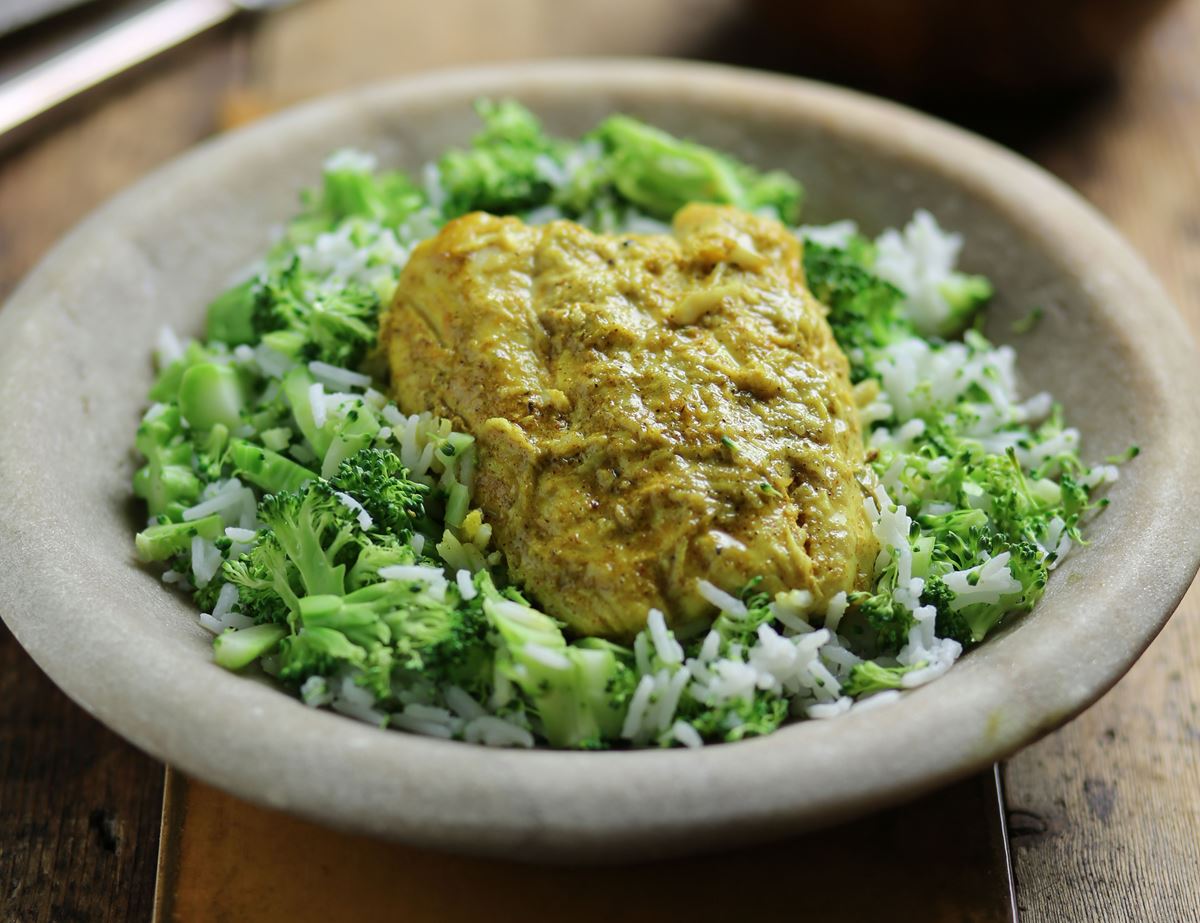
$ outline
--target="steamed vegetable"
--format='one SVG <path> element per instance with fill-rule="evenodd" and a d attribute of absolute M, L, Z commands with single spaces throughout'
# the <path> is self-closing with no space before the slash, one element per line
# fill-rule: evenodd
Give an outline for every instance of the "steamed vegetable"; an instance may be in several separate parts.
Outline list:
<path fill-rule="evenodd" d="M 989 281 L 955 268 L 961 241 L 920 212 L 908 227 L 870 239 L 848 225 L 803 229 L 806 284 L 823 303 L 858 386 L 874 477 L 873 516 L 881 548 L 870 591 L 817 600 L 801 590 L 769 596 L 759 584 L 705 589 L 719 613 L 708 633 L 681 641 L 654 611 L 632 648 L 568 634 L 508 581 L 488 524 L 471 502 L 475 441 L 428 414 L 408 418 L 386 400 L 372 375 L 377 324 L 412 247 L 452 217 L 480 208 L 541 221 L 565 216 L 601 229 L 655 229 L 687 201 L 704 200 L 771 212 L 794 225 L 802 197 L 800 184 L 624 116 L 612 116 L 577 142 L 548 136 L 534 115 L 511 100 L 477 105 L 484 127 L 468 148 L 448 152 L 418 179 L 377 169 L 370 156 L 337 153 L 257 272 L 210 303 L 205 344 L 163 339 L 156 382 L 134 443 L 143 460 L 132 485 L 150 515 L 135 544 L 140 557 L 169 565 L 164 577 L 192 594 L 214 634 L 214 660 L 230 670 L 260 666 L 310 704 L 422 733 L 514 746 L 598 747 L 697 744 L 771 733 L 791 715 L 830 716 L 859 701 L 930 680 L 1010 615 L 1035 605 L 1052 569 L 1081 537 L 1085 519 L 1105 504 L 1095 492 L 1117 474 L 1112 464 L 1088 468 L 1078 456 L 1079 438 L 1047 396 L 1018 401 L 1011 353 L 972 330 L 953 342 L 992 295 Z M 751 458 L 750 437 L 720 447 L 734 458 Z"/>

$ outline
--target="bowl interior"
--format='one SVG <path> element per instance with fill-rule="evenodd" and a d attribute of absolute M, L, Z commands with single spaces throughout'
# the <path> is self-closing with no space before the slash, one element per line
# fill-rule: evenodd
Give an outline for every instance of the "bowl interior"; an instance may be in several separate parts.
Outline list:
<path fill-rule="evenodd" d="M 77 701 L 146 750 L 238 794 L 338 825 L 451 848 L 563 859 L 688 850 L 826 823 L 928 789 L 1012 751 L 1091 703 L 1124 672 L 1165 621 L 1196 569 L 1196 502 L 1183 475 L 1200 460 L 1194 421 L 1200 418 L 1194 350 L 1169 303 L 1134 255 L 1084 203 L 1038 170 L 977 139 L 892 106 L 813 84 L 694 65 L 592 62 L 520 66 L 411 80 L 319 102 L 204 146 L 107 205 L 59 245 L 0 315 L 0 613 L 38 662 Z M 691 752 L 600 753 L 502 752 L 385 732 L 305 707 L 253 678 L 228 674 L 210 663 L 210 640 L 191 607 L 135 561 L 131 538 L 141 516 L 129 495 L 132 439 L 151 379 L 150 352 L 162 325 L 198 335 L 205 305 L 253 262 L 332 149 L 348 146 L 374 151 L 385 165 L 415 169 L 474 133 L 473 98 L 516 96 L 558 133 L 578 134 L 612 111 L 622 111 L 800 178 L 807 188 L 806 223 L 853 217 L 869 233 L 905 222 L 919 206 L 966 237 L 965 268 L 990 275 L 999 290 L 986 330 L 997 341 L 1015 343 L 1027 390 L 1051 390 L 1083 433 L 1085 458 L 1096 460 L 1137 443 L 1144 451 L 1111 490 L 1112 508 L 1089 529 L 1092 542 L 1057 569 L 1041 605 L 961 661 L 949 675 L 887 709 L 792 726 L 769 738 Z M 1036 331 L 1017 337 L 1011 324 L 1034 306 L 1046 311 Z"/>

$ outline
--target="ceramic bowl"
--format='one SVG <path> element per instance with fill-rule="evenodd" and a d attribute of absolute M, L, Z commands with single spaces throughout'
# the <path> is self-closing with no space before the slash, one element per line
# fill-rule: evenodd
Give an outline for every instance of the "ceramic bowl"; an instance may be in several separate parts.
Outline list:
<path fill-rule="evenodd" d="M 1200 558 L 1200 494 L 1190 481 L 1200 466 L 1200 364 L 1182 321 L 1143 263 L 1090 206 L 1041 170 L 978 138 L 892 105 L 824 85 L 709 66 L 624 60 L 525 64 L 420 77 L 318 101 L 202 146 L 102 207 L 54 249 L 0 315 L 0 613 L 38 664 L 83 708 L 157 758 L 245 798 L 341 827 L 427 845 L 534 860 L 581 861 L 660 855 L 753 841 L 837 821 L 948 783 L 1012 752 L 1081 712 L 1124 673 L 1164 624 L 1188 585 Z M 472 99 L 510 95 L 530 105 L 556 133 L 578 134 L 612 111 L 623 111 L 804 180 L 809 222 L 852 216 L 869 232 L 905 221 L 919 205 L 967 236 L 966 269 L 989 274 L 1000 292 L 987 323 L 995 340 L 1017 342 L 1025 385 L 1054 392 L 1084 434 L 1084 454 L 1096 460 L 1136 443 L 1143 449 L 1111 490 L 1112 507 L 1089 530 L 1092 541 L 1057 569 L 1037 609 L 996 634 L 943 677 L 887 708 L 785 727 L 770 737 L 690 751 L 572 752 L 497 750 L 385 731 L 303 705 L 258 678 L 228 673 L 211 663 L 210 642 L 191 605 L 135 560 L 131 538 L 142 515 L 130 498 L 131 444 L 151 378 L 150 351 L 161 325 L 199 334 L 205 305 L 257 256 L 332 148 L 350 145 L 376 152 L 384 164 L 415 168 L 476 131 Z M 1035 305 L 1046 311 L 1036 332 L 1017 338 L 1011 324 Z"/>

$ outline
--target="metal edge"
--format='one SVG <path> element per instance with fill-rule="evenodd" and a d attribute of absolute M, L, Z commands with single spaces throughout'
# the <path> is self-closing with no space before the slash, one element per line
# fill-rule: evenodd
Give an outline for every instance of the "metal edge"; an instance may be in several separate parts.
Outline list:
<path fill-rule="evenodd" d="M 174 916 L 174 902 L 180 862 L 178 833 L 182 828 L 186 807 L 187 780 L 169 766 L 165 766 L 161 819 L 155 878 L 155 886 L 151 919 L 152 923 L 170 923 Z"/>
<path fill-rule="evenodd" d="M 1013 923 L 1020 923 L 1019 910 L 1017 898 L 1016 878 L 1007 821 L 1007 806 L 1003 764 L 998 762 L 993 765 L 993 791 L 996 801 L 996 809 L 992 819 L 996 851 L 1003 859 L 1004 872 L 1006 876 L 1007 904 L 1007 918 Z"/>

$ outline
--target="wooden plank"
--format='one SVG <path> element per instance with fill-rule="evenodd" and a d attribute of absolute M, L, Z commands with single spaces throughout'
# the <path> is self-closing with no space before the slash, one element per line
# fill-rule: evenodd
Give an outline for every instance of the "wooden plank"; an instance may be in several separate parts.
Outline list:
<path fill-rule="evenodd" d="M 73 704 L 32 664 L 5 627 L 0 624 L 0 920 L 25 922 L 78 920 L 101 923 L 148 919 L 151 907 L 163 779 L 161 766 L 110 732 Z"/>
<path fill-rule="evenodd" d="M 1200 920 L 1200 650 L 1200 586 L 1195 586 L 1151 649 L 1107 697 L 1073 723 L 1013 758 L 1007 780 L 1020 909 L 1026 921 Z M 1112 218 L 1165 282 L 1196 333 L 1200 333 L 1200 54 L 1200 1 L 1190 0 L 1173 8 L 1130 63 L 1116 92 L 1092 103 L 1053 135 L 1032 144 L 1030 153 L 1080 190 Z"/>
<path fill-rule="evenodd" d="M 209 34 L 66 108 L 61 118 L 47 122 L 43 129 L 0 158 L 0 300 L 6 297 L 35 262 L 55 241 L 100 203 L 156 167 L 213 133 L 221 125 L 222 107 L 230 89 L 244 72 L 238 26 L 232 25 Z"/>
<path fill-rule="evenodd" d="M 160 872 L 157 923 L 203 923 L 214 920 L 305 923 L 345 919 L 350 906 L 356 919 L 402 919 L 411 923 L 493 920 L 654 923 L 666 920 L 884 919 L 898 923 L 1009 923 L 1013 920 L 1003 859 L 1004 842 L 991 772 L 971 779 L 910 805 L 851 824 L 780 843 L 712 856 L 600 868 L 547 867 L 441 854 L 329 830 L 277 812 L 253 806 L 171 772 Z"/>
<path fill-rule="evenodd" d="M 25 654 L 7 629 L 0 625 L 0 920 L 30 923 L 37 921 L 127 921 L 148 919 L 151 913 L 164 768 L 100 725 L 58 691 Z M 35 260 L 77 220 L 114 192 L 213 131 L 224 88 L 236 72 L 232 33 L 227 31 L 189 47 L 74 109 L 76 120 L 55 133 L 36 136 L 0 160 L 0 298 L 5 297 Z"/>
<path fill-rule="evenodd" d="M 511 5 L 448 0 L 432 5 L 364 0 L 311 0 L 264 22 L 246 64 L 230 32 L 193 47 L 119 86 L 63 131 L 33 141 L 0 163 L 0 295 L 6 294 L 42 251 L 98 201 L 211 131 L 223 118 L 234 120 L 329 89 L 432 67 L 518 57 L 596 53 L 706 54 L 762 62 L 760 39 L 738 0 L 709 0 L 564 4 L 551 0 L 515 0 Z M 1013 760 L 1009 775 L 1022 903 L 1028 920 L 1189 919 L 1200 904 L 1197 801 L 1200 743 L 1197 678 L 1189 668 L 1200 651 L 1200 600 L 1194 592 L 1162 638 L 1117 690 L 1082 719 Z M 1198 0 L 1187 0 L 1158 29 L 1118 95 L 1060 119 L 1042 119 L 1042 138 L 1019 132 L 1024 149 L 1084 190 L 1141 247 L 1198 327 L 1200 323 L 1200 204 L 1197 71 Z M 106 733 L 54 693 L 8 638 L 0 646 L 10 704 L 0 711 L 0 737 L 9 761 L 0 780 L 0 825 L 22 817 L 36 824 L 67 822 L 62 838 L 27 827 L 0 828 L 0 905 L 11 919 L 138 919 L 147 903 L 143 867 L 130 860 L 121 868 L 131 894 L 126 894 L 83 856 L 80 813 L 93 778 L 13 768 L 14 741 L 31 739 L 68 761 L 72 739 Z M 78 746 L 94 756 L 93 766 L 73 764 L 77 771 L 142 781 L 125 789 L 153 802 L 158 784 L 142 769 L 105 755 L 125 746 L 112 739 Z M 154 832 L 137 821 L 124 842 L 152 848 Z M 804 68 L 803 54 L 777 54 L 780 64 Z M 222 103 L 221 93 L 241 84 L 247 89 Z M 71 879 L 89 883 L 96 896 L 90 899 Z M 117 821 L 140 815 L 116 808 Z M 1031 117 L 1023 104 L 1012 121 Z"/>
<path fill-rule="evenodd" d="M 565 3 L 560 0 L 507 0 L 503 4 L 473 0 L 442 0 L 430 4 L 393 2 L 389 0 L 312 0 L 280 12 L 265 21 L 255 39 L 254 65 L 248 87 L 272 108 L 325 92 L 423 70 L 536 57 L 566 57 L 595 54 L 636 55 L 690 55 L 745 5 L 739 0 L 617 0 Z"/>

